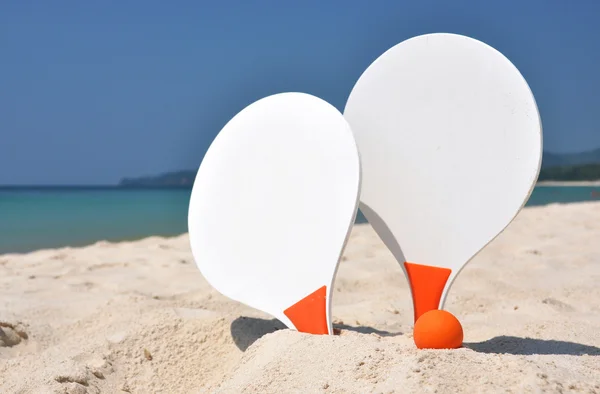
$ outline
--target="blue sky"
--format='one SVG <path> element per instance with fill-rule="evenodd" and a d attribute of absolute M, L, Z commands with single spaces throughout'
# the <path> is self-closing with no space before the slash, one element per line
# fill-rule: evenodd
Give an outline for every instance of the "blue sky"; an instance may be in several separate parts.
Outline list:
<path fill-rule="evenodd" d="M 414 35 L 436 32 L 452 32 L 477 38 L 499 49 L 519 68 L 534 92 L 542 117 L 546 150 L 569 153 L 600 147 L 600 0 L 439 1 L 353 1 L 260 1 L 185 1 L 171 2 L 154 0 L 109 2 L 4 0 L 0 4 L 0 184 L 113 184 L 122 177 L 155 174 L 171 170 L 197 168 L 210 142 L 226 122 L 246 105 L 267 95 L 287 91 L 300 91 L 318 95 L 341 110 L 353 85 L 364 69 L 386 49 Z"/>

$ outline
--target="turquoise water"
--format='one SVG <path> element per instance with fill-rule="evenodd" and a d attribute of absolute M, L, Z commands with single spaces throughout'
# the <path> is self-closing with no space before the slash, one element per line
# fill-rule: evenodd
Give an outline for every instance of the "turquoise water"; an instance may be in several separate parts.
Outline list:
<path fill-rule="evenodd" d="M 171 236 L 187 232 L 187 213 L 190 191 L 186 189 L 166 190 L 137 190 L 104 188 L 8 189 L 0 189 L 0 253 L 23 252 L 44 248 L 85 245 L 101 240 L 117 241 L 137 239 L 153 235 Z M 540 187 L 535 189 L 527 205 L 543 205 L 556 202 L 563 203 L 594 200 L 600 199 L 600 187 Z M 357 222 L 364 222 L 364 216 L 358 215 Z"/>

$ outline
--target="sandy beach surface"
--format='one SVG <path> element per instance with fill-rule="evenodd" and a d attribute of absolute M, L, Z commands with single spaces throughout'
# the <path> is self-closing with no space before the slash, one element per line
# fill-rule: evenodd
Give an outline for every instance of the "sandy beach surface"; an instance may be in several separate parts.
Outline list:
<path fill-rule="evenodd" d="M 416 350 L 412 337 L 412 308 L 408 286 L 399 265 L 367 224 L 355 226 L 338 273 L 333 298 L 333 312 L 339 336 L 312 336 L 288 330 L 270 317 L 225 298 L 207 284 L 192 261 L 186 235 L 168 239 L 155 237 L 134 242 L 112 243 L 100 242 L 89 247 L 44 250 L 22 255 L 0 255 L 0 393 L 412 393 L 565 392 L 600 393 L 600 202 L 525 208 L 505 232 L 471 261 L 454 283 L 445 307 L 462 321 L 465 333 L 464 347 L 456 350 Z"/>
<path fill-rule="evenodd" d="M 597 181 L 543 181 L 537 182 L 536 186 L 555 186 L 559 187 L 580 186 L 600 186 L 600 180 L 595 180 Z"/>

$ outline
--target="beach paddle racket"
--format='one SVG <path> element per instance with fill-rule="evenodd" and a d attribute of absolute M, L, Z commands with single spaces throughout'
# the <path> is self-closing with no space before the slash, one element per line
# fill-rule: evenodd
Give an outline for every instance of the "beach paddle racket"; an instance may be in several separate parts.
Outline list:
<path fill-rule="evenodd" d="M 198 170 L 190 200 L 188 223 L 191 247 L 195 262 L 206 280 L 223 295 L 274 316 L 290 328 L 313 334 L 332 334 L 330 310 L 332 285 L 341 256 L 357 213 L 360 184 L 360 161 L 353 135 L 343 115 L 331 105 L 316 97 L 302 93 L 281 93 L 258 100 L 241 111 L 226 124 L 211 144 Z"/>
<path fill-rule="evenodd" d="M 470 37 L 439 33 L 414 37 L 395 46 L 376 59 L 359 78 L 346 103 L 344 115 L 352 129 L 361 155 L 362 179 L 360 209 L 403 268 L 411 287 L 415 321 L 424 313 L 433 309 L 442 309 L 451 284 L 464 266 L 482 249 L 506 228 L 529 198 L 539 174 L 542 150 L 542 125 L 534 97 L 522 75 L 508 59 L 492 47 Z"/>

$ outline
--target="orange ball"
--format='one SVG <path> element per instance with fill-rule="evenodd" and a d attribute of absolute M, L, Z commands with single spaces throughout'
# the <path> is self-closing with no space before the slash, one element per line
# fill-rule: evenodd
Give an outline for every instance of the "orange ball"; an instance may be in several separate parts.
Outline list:
<path fill-rule="evenodd" d="M 454 349 L 462 346 L 463 338 L 463 332 L 462 325 L 455 316 L 448 312 L 443 310 L 432 310 L 425 313 L 419 317 L 414 326 L 413 337 L 415 344 L 419 349 Z"/>

